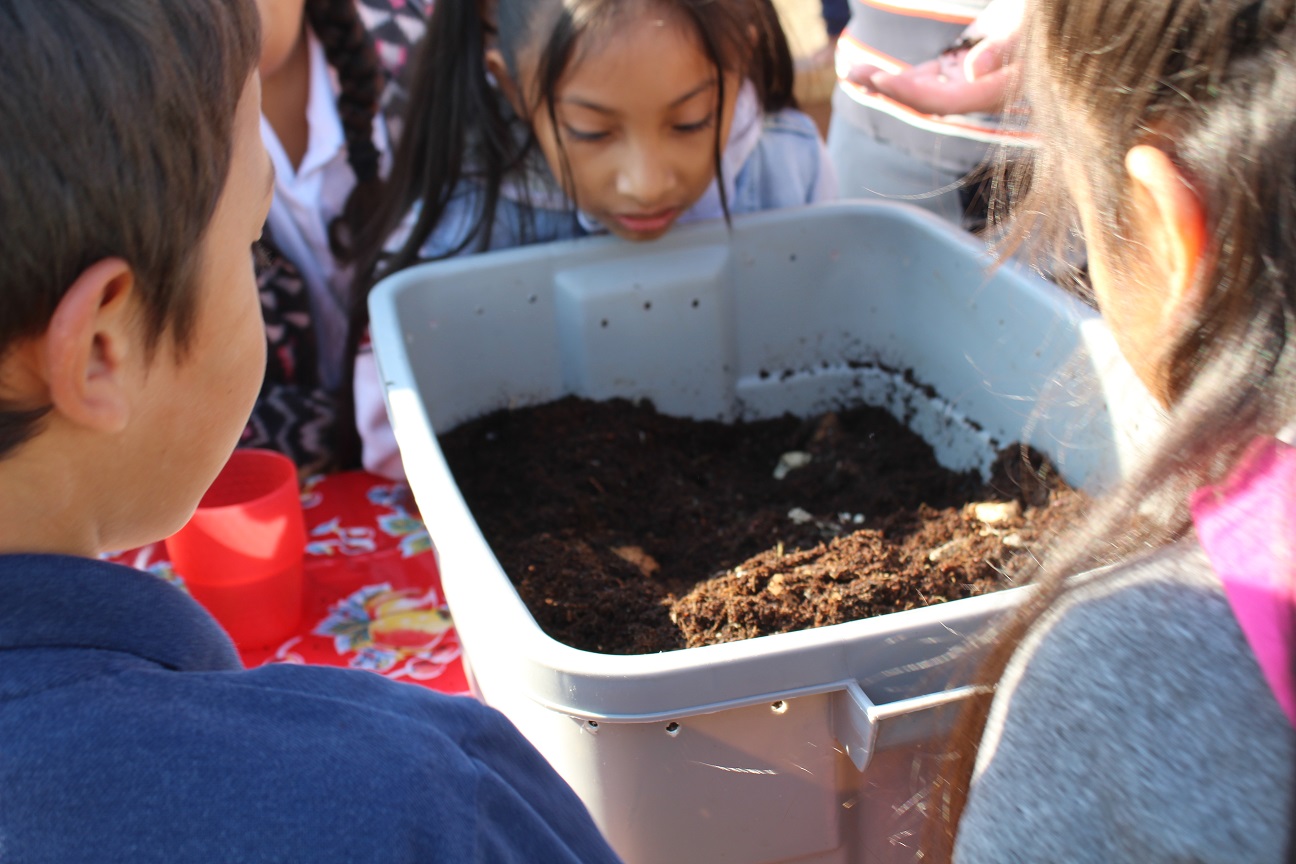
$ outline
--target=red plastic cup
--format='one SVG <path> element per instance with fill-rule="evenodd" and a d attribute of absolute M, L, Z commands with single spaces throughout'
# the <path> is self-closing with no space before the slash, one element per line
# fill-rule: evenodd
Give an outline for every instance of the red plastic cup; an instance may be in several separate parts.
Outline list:
<path fill-rule="evenodd" d="M 303 596 L 303 564 L 306 536 L 296 468 L 291 459 L 270 450 L 237 449 L 202 499 L 191 520 L 165 543 L 174 570 L 182 577 L 192 596 L 220 622 L 240 649 L 273 647 L 292 635 L 301 624 Z"/>

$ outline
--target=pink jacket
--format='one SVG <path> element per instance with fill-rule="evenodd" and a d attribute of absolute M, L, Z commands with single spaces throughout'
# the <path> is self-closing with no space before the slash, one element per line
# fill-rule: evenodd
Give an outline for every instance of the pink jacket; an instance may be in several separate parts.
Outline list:
<path fill-rule="evenodd" d="M 1293 686 L 1293 619 L 1296 615 L 1296 447 L 1277 438 L 1263 437 L 1253 442 L 1232 474 L 1221 484 L 1197 489 L 1190 502 L 1197 535 L 1215 571 L 1223 583 L 1231 607 L 1251 647 L 1268 684 L 1289 720 L 1296 726 L 1296 690 Z"/>

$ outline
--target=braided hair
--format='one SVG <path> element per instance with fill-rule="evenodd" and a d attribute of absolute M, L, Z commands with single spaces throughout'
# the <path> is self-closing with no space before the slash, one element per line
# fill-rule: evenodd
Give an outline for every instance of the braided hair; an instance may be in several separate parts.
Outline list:
<path fill-rule="evenodd" d="M 356 184 L 341 213 L 330 226 L 329 238 L 332 251 L 342 261 L 350 260 L 354 253 L 354 240 L 376 208 L 380 189 L 380 154 L 373 142 L 374 122 L 385 80 L 376 49 L 361 19 L 355 0 L 306 0 L 305 13 L 308 24 L 322 44 L 328 64 L 337 72 L 340 88 L 337 108 L 343 126 L 349 164 L 354 172 Z"/>

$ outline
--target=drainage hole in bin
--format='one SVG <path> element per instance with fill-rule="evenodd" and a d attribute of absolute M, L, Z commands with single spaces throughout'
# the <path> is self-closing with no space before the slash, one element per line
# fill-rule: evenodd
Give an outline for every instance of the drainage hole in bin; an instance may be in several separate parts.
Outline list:
<path fill-rule="evenodd" d="M 528 303 L 533 304 L 537 303 L 538 299 L 538 294 L 533 293 L 528 296 Z"/>
<path fill-rule="evenodd" d="M 680 723 L 673 721 L 668 723 L 665 728 L 668 735 L 674 737 L 678 735 L 680 730 Z"/>
<path fill-rule="evenodd" d="M 651 301 L 646 301 L 643 305 L 644 310 L 646 311 L 650 310 L 652 306 Z"/>
<path fill-rule="evenodd" d="M 606 328 L 610 325 L 608 319 L 602 319 L 601 322 L 601 326 L 602 328 Z"/>
<path fill-rule="evenodd" d="M 692 308 L 698 308 L 700 305 L 700 299 L 693 299 L 691 304 Z"/>
<path fill-rule="evenodd" d="M 484 314 L 484 308 L 479 306 L 475 308 L 475 314 L 480 316 Z"/>
<path fill-rule="evenodd" d="M 776 714 L 782 714 L 786 712 L 787 708 L 787 703 L 783 700 L 777 700 L 771 704 L 771 710 Z"/>

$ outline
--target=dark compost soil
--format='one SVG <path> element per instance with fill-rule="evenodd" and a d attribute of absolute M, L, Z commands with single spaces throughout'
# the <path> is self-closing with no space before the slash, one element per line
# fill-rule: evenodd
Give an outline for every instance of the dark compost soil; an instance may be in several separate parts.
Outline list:
<path fill-rule="evenodd" d="M 792 417 L 731 424 L 666 417 L 646 403 L 586 401 L 572 397 L 537 407 L 494 413 L 451 430 L 440 442 L 462 494 L 496 556 L 544 632 L 573 647 L 613 654 L 657 652 L 828 625 L 980 594 L 1011 585 L 1048 529 L 1072 518 L 1083 496 L 1069 489 L 1039 456 L 1013 444 L 1001 452 L 988 484 L 976 472 L 954 473 L 937 465 L 929 445 L 881 409 L 861 407 L 804 420 Z M 775 468 L 786 453 L 809 454 L 809 462 L 775 479 Z"/>

